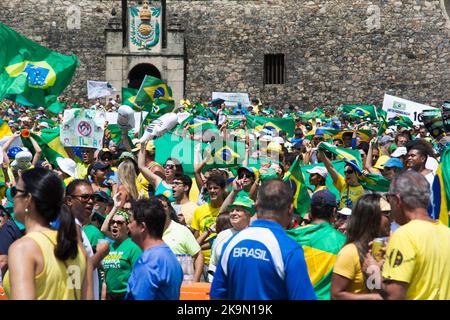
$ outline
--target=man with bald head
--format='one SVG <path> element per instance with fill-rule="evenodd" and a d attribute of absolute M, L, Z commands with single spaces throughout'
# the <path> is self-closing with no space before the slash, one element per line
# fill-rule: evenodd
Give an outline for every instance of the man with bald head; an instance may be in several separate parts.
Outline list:
<path fill-rule="evenodd" d="M 292 239 L 288 237 L 284 229 L 288 227 L 292 219 L 293 211 L 293 198 L 291 189 L 280 179 L 265 180 L 259 189 L 256 203 L 257 219 L 247 228 L 234 235 L 224 246 L 211 288 L 210 297 L 214 299 L 253 300 L 315 300 L 316 296 L 309 276 L 302 248 Z"/>

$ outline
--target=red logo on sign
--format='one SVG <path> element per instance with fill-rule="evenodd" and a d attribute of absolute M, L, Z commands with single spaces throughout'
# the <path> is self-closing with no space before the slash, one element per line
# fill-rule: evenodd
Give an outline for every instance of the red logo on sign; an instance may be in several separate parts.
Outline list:
<path fill-rule="evenodd" d="M 85 137 L 90 136 L 93 131 L 92 127 L 91 126 L 88 122 L 84 121 L 80 121 L 78 125 L 78 130 L 79 134 Z"/>

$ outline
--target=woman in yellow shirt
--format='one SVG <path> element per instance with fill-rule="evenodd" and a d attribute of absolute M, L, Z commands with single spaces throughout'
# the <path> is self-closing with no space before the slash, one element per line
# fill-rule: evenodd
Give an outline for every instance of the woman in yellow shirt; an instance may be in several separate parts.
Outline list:
<path fill-rule="evenodd" d="M 13 195 L 15 218 L 26 226 L 26 235 L 15 242 L 11 245 L 8 254 L 8 264 L 9 269 L 4 278 L 4 284 L 5 290 L 10 299 L 27 300 L 37 299 L 42 300 L 82 299 L 90 297 L 88 282 L 86 275 L 87 259 L 83 250 L 78 236 L 74 218 L 68 207 L 63 206 L 64 189 L 61 181 L 54 172 L 42 168 L 34 168 L 23 172 L 16 186 L 16 190 Z M 51 228 L 50 223 L 58 218 L 60 225 L 58 231 Z"/>
<path fill-rule="evenodd" d="M 365 257 L 369 250 L 369 242 L 379 236 L 382 217 L 380 205 L 380 200 L 381 196 L 378 194 L 366 194 L 359 198 L 354 205 L 347 229 L 347 242 L 338 254 L 334 267 L 332 276 L 331 295 L 331 299 L 342 300 L 381 300 L 381 295 L 370 293 L 366 286 L 366 278 L 362 271 L 361 267 Z"/>

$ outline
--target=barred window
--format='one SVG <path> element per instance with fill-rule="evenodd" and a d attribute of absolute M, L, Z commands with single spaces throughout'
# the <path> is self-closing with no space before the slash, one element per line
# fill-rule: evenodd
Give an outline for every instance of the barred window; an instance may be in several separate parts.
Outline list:
<path fill-rule="evenodd" d="M 268 54 L 264 56 L 264 84 L 284 84 L 285 72 L 285 67 L 284 54 Z"/>

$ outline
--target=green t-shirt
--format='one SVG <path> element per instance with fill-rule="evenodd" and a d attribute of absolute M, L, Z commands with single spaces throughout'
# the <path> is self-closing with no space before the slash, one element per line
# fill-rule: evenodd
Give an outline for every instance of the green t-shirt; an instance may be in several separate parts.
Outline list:
<path fill-rule="evenodd" d="M 102 262 L 105 273 L 105 280 L 107 287 L 107 293 L 112 294 L 125 293 L 127 289 L 128 280 L 131 274 L 132 269 L 135 263 L 143 251 L 129 238 L 128 238 L 118 245 L 115 243 L 111 244 L 109 253 Z"/>
<path fill-rule="evenodd" d="M 90 243 L 93 248 L 96 248 L 97 244 L 99 239 L 104 239 L 105 237 L 104 235 L 98 228 L 91 224 L 84 226 L 83 230 L 85 233 Z"/>

